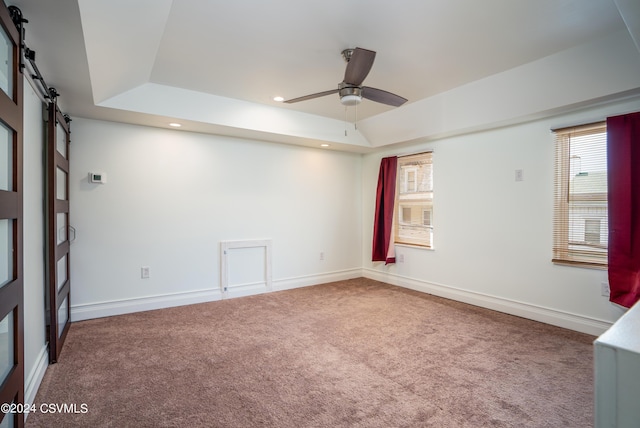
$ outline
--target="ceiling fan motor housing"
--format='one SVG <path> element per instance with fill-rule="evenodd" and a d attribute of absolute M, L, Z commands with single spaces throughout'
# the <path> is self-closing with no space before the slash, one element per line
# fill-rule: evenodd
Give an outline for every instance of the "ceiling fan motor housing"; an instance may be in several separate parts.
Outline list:
<path fill-rule="evenodd" d="M 361 103 L 362 99 L 362 88 L 360 87 L 341 83 L 339 87 L 339 94 L 341 103 L 346 106 L 353 106 Z"/>

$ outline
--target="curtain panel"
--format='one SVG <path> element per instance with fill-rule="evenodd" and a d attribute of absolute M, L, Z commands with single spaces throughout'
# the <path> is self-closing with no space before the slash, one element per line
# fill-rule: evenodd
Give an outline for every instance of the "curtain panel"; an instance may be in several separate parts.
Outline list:
<path fill-rule="evenodd" d="M 393 237 L 393 222 L 395 199 L 396 183 L 397 161 L 397 156 L 383 158 L 381 161 L 376 196 L 376 202 L 374 223 L 372 253 L 372 261 L 384 261 L 386 264 L 395 263 L 395 255 L 393 245 L 391 244 Z"/>
<path fill-rule="evenodd" d="M 607 118 L 608 209 L 609 221 L 608 266 L 608 274 L 610 289 L 610 301 L 628 308 L 640 299 L 640 112 Z"/>

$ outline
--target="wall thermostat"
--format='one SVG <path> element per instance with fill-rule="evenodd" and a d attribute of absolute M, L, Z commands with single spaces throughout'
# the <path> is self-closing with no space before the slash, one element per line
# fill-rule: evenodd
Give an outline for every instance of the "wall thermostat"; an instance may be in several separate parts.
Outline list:
<path fill-rule="evenodd" d="M 101 184 L 106 183 L 106 178 L 107 178 L 105 173 L 89 173 L 89 181 L 92 183 L 99 183 Z"/>

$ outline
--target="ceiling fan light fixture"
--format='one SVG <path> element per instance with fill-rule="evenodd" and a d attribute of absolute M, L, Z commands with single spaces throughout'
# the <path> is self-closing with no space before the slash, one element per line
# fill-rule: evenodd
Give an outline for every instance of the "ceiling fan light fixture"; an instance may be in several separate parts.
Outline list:
<path fill-rule="evenodd" d="M 346 106 L 352 106 L 360 104 L 362 101 L 362 91 L 360 87 L 350 85 L 342 83 L 339 86 L 340 102 Z"/>
<path fill-rule="evenodd" d="M 345 95 L 340 98 L 341 103 L 346 106 L 352 106 L 360 104 L 362 100 L 362 96 L 360 95 L 351 94 L 349 95 Z"/>

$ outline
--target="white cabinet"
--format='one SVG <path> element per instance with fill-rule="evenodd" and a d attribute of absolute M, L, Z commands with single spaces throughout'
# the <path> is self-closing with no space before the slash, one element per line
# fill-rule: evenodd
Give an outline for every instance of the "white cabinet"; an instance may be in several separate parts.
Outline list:
<path fill-rule="evenodd" d="M 630 309 L 609 329 L 594 342 L 595 376 L 595 428 L 615 428 L 640 427 L 640 302 Z"/>

